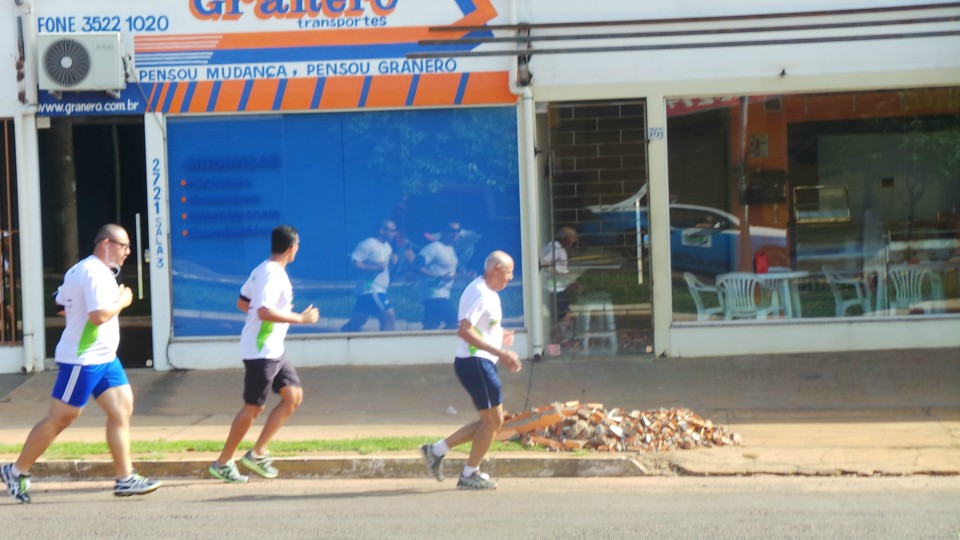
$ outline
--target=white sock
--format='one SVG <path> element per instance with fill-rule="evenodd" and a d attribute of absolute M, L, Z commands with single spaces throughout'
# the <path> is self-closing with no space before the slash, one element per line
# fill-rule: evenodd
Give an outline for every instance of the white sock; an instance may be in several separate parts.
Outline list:
<path fill-rule="evenodd" d="M 16 468 L 15 464 L 11 464 L 10 470 L 12 474 L 14 477 L 23 476 L 24 474 Z"/>
<path fill-rule="evenodd" d="M 465 466 L 463 470 L 462 476 L 466 478 L 470 477 L 472 475 L 476 472 L 479 471 L 479 467 L 475 467 Z"/>
<path fill-rule="evenodd" d="M 442 457 L 449 451 L 449 447 L 445 441 L 446 440 L 441 440 L 431 445 L 431 450 L 434 455 L 438 457 Z"/>
<path fill-rule="evenodd" d="M 252 454 L 250 455 L 256 459 L 261 459 L 267 455 L 269 453 L 267 452 L 262 455 L 258 455 L 255 450 L 253 450 L 251 449 L 250 453 Z"/>

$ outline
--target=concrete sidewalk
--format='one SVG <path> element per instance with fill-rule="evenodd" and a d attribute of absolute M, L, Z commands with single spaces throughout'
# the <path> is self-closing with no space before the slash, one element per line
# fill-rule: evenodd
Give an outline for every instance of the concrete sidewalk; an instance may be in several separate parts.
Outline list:
<path fill-rule="evenodd" d="M 535 452 L 492 453 L 483 468 L 495 476 L 710 475 L 902 475 L 921 474 L 960 475 L 960 351 L 954 349 L 670 360 L 606 358 L 550 359 L 525 366 L 520 374 L 503 373 L 507 411 L 516 412 L 557 401 L 581 400 L 630 409 L 685 407 L 744 437 L 743 446 L 639 454 L 631 453 L 578 455 Z M 300 368 L 306 401 L 277 436 L 278 440 L 343 439 L 372 436 L 412 436 L 436 439 L 477 418 L 450 365 L 425 366 Z M 137 401 L 132 430 L 133 440 L 223 440 L 241 401 L 242 369 L 235 370 L 158 372 L 132 369 L 129 374 Z M 415 451 L 374 455 L 311 455 L 276 460 L 284 476 L 417 477 L 426 473 Z M 32 425 L 44 415 L 55 371 L 30 376 L 0 375 L 0 441 L 7 444 L 22 443 Z M 215 455 L 190 453 L 159 462 L 137 462 L 138 471 L 153 476 L 202 476 Z M 112 473 L 108 462 L 41 462 L 34 470 L 39 477 L 54 476 L 81 478 L 109 477 Z M 103 441 L 104 415 L 94 404 L 57 441 Z M 448 471 L 454 471 L 466 454 L 452 453 Z"/>

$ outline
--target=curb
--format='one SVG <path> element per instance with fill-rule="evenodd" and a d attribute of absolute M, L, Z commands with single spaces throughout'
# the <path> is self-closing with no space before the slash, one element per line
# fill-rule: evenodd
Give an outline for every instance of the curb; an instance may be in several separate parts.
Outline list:
<path fill-rule="evenodd" d="M 284 478 L 395 479 L 430 478 L 420 457 L 349 457 L 274 458 L 274 462 Z M 508 457 L 485 460 L 484 470 L 497 477 L 533 478 L 620 477 L 648 476 L 648 472 L 633 458 L 563 458 L 553 459 Z M 36 463 L 32 470 L 35 478 L 74 480 L 113 479 L 114 473 L 112 461 L 53 461 Z M 181 461 L 134 461 L 134 468 L 144 476 L 160 478 L 211 478 L 207 472 L 211 460 L 185 460 Z M 446 459 L 448 475 L 464 466 L 465 459 Z"/>
<path fill-rule="evenodd" d="M 878 470 L 870 468 L 847 468 L 827 465 L 816 467 L 769 463 L 743 467 L 717 466 L 716 468 L 684 465 L 682 460 L 670 456 L 578 457 L 533 458 L 505 457 L 486 459 L 483 468 L 494 477 L 504 478 L 669 477 L 683 476 L 698 477 L 784 476 L 823 477 L 848 476 L 868 477 L 891 476 L 960 476 L 960 471 L 951 469 L 913 470 Z M 390 457 L 360 456 L 346 457 L 275 458 L 274 462 L 286 479 L 397 479 L 430 478 L 420 457 Z M 114 478 L 112 461 L 53 461 L 36 463 L 33 469 L 34 477 L 55 480 L 105 480 Z M 211 460 L 182 460 L 178 461 L 134 461 L 134 467 L 140 474 L 155 478 L 210 478 L 207 472 Z M 447 460 L 446 472 L 450 476 L 465 465 L 465 459 L 453 458 Z"/>

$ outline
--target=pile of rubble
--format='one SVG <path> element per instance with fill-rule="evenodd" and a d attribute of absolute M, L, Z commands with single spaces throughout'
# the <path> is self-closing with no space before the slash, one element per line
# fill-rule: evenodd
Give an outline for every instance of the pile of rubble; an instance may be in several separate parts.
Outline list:
<path fill-rule="evenodd" d="M 739 434 L 725 432 L 723 428 L 685 408 L 641 410 L 604 409 L 603 404 L 572 401 L 535 408 L 518 414 L 507 414 L 497 440 L 519 439 L 523 445 L 540 446 L 557 451 L 570 451 L 584 449 L 608 452 L 649 452 L 743 444 Z"/>

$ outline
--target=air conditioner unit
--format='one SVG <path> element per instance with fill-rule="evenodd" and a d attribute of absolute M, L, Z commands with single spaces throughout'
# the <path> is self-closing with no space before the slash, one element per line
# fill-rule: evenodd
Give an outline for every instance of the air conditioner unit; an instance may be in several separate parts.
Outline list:
<path fill-rule="evenodd" d="M 38 83 L 39 89 L 56 92 L 65 91 L 117 91 L 126 87 L 126 81 L 121 38 L 120 33 L 52 33 L 37 35 L 39 71 Z"/>

